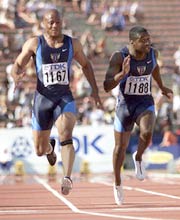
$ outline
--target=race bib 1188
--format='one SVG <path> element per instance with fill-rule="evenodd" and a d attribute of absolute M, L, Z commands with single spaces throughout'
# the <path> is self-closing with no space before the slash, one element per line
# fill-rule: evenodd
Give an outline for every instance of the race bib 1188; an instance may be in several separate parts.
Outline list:
<path fill-rule="evenodd" d="M 143 76 L 129 76 L 127 79 L 125 87 L 125 94 L 134 95 L 150 95 L 151 93 L 151 75 L 145 75 Z"/>

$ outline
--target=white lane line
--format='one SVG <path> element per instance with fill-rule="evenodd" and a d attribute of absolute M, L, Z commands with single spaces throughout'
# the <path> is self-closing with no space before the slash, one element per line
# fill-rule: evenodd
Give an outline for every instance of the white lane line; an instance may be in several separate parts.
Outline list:
<path fill-rule="evenodd" d="M 180 183 L 179 182 L 171 181 L 173 180 L 169 180 L 165 179 L 167 180 L 164 179 L 164 182 L 162 178 L 157 179 L 159 178 L 151 178 L 151 181 L 157 183 L 161 183 L 161 185 L 164 184 L 168 185 L 166 184 L 173 185 L 180 185 Z"/>
<path fill-rule="evenodd" d="M 163 184 L 176 185 L 180 185 L 180 183 L 178 179 L 171 180 L 166 178 L 151 177 L 150 181 L 151 180 L 153 182 L 157 182 Z"/>
<path fill-rule="evenodd" d="M 145 190 L 140 188 L 134 187 L 130 187 L 124 186 L 124 189 L 131 190 L 133 190 L 146 193 L 149 194 L 160 196 L 174 199 L 180 200 L 180 197 L 178 196 L 176 196 L 168 194 L 156 192 L 155 191 Z"/>
<path fill-rule="evenodd" d="M 164 217 L 163 219 L 159 218 L 154 218 L 142 217 L 136 216 L 118 215 L 103 213 L 101 213 L 85 211 L 79 209 L 68 200 L 61 195 L 60 195 L 58 191 L 54 190 L 46 181 L 41 178 L 37 176 L 34 176 L 34 178 L 38 183 L 42 185 L 56 197 L 59 199 L 66 205 L 74 212 L 77 213 L 90 215 L 94 216 L 98 216 L 109 217 L 122 219 L 139 220 L 164 220 Z M 171 220 L 173 220 L 172 218 Z"/>
<path fill-rule="evenodd" d="M 141 192 L 149 194 L 156 195 L 164 197 L 166 197 L 174 199 L 180 200 L 180 197 L 179 196 L 175 196 L 163 193 L 155 192 L 156 191 L 145 190 L 140 188 L 134 187 L 123 186 L 124 189 L 132 191 L 130 190 L 132 190 Z M 112 186 L 112 184 L 107 182 L 96 180 L 98 181 L 94 180 L 90 182 L 94 182 L 109 186 Z"/>
<path fill-rule="evenodd" d="M 47 211 L 35 210 L 20 210 L 14 209 L 16 210 L 0 210 L 0 215 L 3 214 L 13 214 L 11 215 L 18 214 L 38 214 L 36 213 L 40 214 L 44 213 Z"/>
<path fill-rule="evenodd" d="M 180 207 L 158 207 L 154 208 L 147 207 L 143 208 L 143 212 L 150 212 L 165 211 L 179 211 L 180 209 Z M 112 210 L 123 212 L 129 212 L 133 211 L 134 212 L 138 212 L 142 211 L 142 207 L 140 208 L 116 208 Z"/>
<path fill-rule="evenodd" d="M 163 218 L 164 219 L 160 218 L 154 218 L 144 217 L 134 216 L 118 215 L 103 213 L 89 212 L 79 210 L 81 211 L 78 213 L 91 215 L 95 216 L 99 216 L 108 217 L 117 218 L 123 220 L 123 219 L 138 220 L 166 220 Z M 170 220 L 174 220 L 176 219 L 172 219 Z"/>
<path fill-rule="evenodd" d="M 179 174 L 175 174 L 161 173 L 149 173 L 148 176 L 152 182 L 157 182 L 163 184 L 179 185 L 180 185 L 179 178 L 180 180 L 180 176 Z"/>
<path fill-rule="evenodd" d="M 157 173 L 149 173 L 148 176 L 151 177 L 165 178 L 166 180 L 166 178 L 175 179 L 180 179 L 180 175 L 178 174 L 163 173 L 159 173 L 161 172 Z"/>

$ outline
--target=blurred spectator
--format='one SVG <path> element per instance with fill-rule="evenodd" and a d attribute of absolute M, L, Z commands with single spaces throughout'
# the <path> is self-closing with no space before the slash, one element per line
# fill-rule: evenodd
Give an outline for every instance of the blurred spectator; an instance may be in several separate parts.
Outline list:
<path fill-rule="evenodd" d="M 8 36 L 6 34 L 0 33 L 0 57 L 3 58 L 4 57 L 6 52 L 4 51 L 8 50 L 9 45 L 8 44 Z"/>
<path fill-rule="evenodd" d="M 72 87 L 73 93 L 75 98 L 84 98 L 86 96 L 90 96 L 91 92 L 91 87 L 84 75 L 83 73 L 82 75 L 82 71 L 81 67 L 78 66 L 80 65 L 75 64 L 73 66 L 72 64 L 73 77 L 72 81 L 71 85 L 72 83 Z"/>
<path fill-rule="evenodd" d="M 92 58 L 94 56 L 94 52 L 96 47 L 96 42 L 94 37 L 90 30 L 86 30 L 81 36 L 80 41 L 83 47 L 83 50 L 87 57 L 88 56 L 90 58 Z"/>
<path fill-rule="evenodd" d="M 0 15 L 0 26 L 3 26 L 10 29 L 15 29 L 15 25 L 14 22 L 15 18 L 15 14 L 17 2 L 17 0 L 3 0 L 2 2 L 1 0 Z"/>
<path fill-rule="evenodd" d="M 134 24 L 134 23 L 138 23 L 142 21 L 144 18 L 144 11 L 142 6 L 139 1 L 135 1 L 131 4 L 129 12 L 129 21 Z"/>
<path fill-rule="evenodd" d="M 7 174 L 9 174 L 12 166 L 13 165 L 12 156 L 10 151 L 7 147 L 1 146 L 0 151 L 0 167 L 1 171 L 0 173 Z"/>
<path fill-rule="evenodd" d="M 77 92 L 76 93 L 77 97 L 82 98 L 86 96 L 89 96 L 91 93 L 91 89 L 90 85 L 86 79 L 82 74 L 81 77 L 77 83 L 77 87 L 75 88 L 77 88 Z"/>
<path fill-rule="evenodd" d="M 106 42 L 106 36 L 104 36 L 98 40 L 96 44 L 96 48 L 95 49 L 94 54 L 102 57 L 109 57 L 109 52 L 107 51 Z"/>
<path fill-rule="evenodd" d="M 173 56 L 174 57 L 175 67 L 175 73 L 180 74 L 180 44 L 177 50 L 176 50 Z"/>
<path fill-rule="evenodd" d="M 57 6 L 50 1 L 46 2 L 47 1 L 31 0 L 27 2 L 26 7 L 27 12 L 31 14 L 35 14 L 37 19 L 40 20 L 42 17 L 44 13 L 44 10 L 49 9 L 57 8 L 55 7 Z"/>
<path fill-rule="evenodd" d="M 104 111 L 96 108 L 93 101 L 91 97 L 85 97 L 80 107 L 79 106 L 78 122 L 79 124 L 86 125 L 97 125 L 104 124 Z"/>
<path fill-rule="evenodd" d="M 42 34 L 43 32 L 43 30 L 40 22 L 37 22 L 37 23 L 33 25 L 32 30 L 32 36 L 37 36 Z"/>
<path fill-rule="evenodd" d="M 72 0 L 73 9 L 76 11 L 81 11 L 81 6 L 82 8 L 81 3 L 82 5 L 82 0 Z"/>
<path fill-rule="evenodd" d="M 174 93 L 173 100 L 173 112 L 176 124 L 176 125 L 180 126 L 180 88 L 178 83 L 175 84 L 174 82 L 173 89 Z"/>
<path fill-rule="evenodd" d="M 113 29 L 119 31 L 120 31 L 124 30 L 125 26 L 125 19 L 123 14 L 122 14 L 119 1 L 114 1 L 112 6 L 110 8 L 110 12 L 112 17 L 113 25 Z"/>
<path fill-rule="evenodd" d="M 120 5 L 118 1 L 114 1 L 112 5 L 107 6 L 107 7 L 103 13 L 101 17 L 101 25 L 102 29 L 106 30 L 107 31 L 120 31 L 124 30 L 125 26 L 125 18 L 121 11 Z"/>
<path fill-rule="evenodd" d="M 19 29 L 16 31 L 17 32 L 9 36 L 8 40 L 9 50 L 12 52 L 19 52 L 22 48 L 23 42 L 25 41 L 26 37 L 24 34 L 23 30 L 21 29 Z"/>
<path fill-rule="evenodd" d="M 15 29 L 14 19 L 15 19 L 14 13 L 12 13 L 8 10 L 10 9 L 1 9 L 0 14 L 0 27 L 8 28 L 11 29 Z"/>
<path fill-rule="evenodd" d="M 169 100 L 166 96 L 162 95 L 158 95 L 160 96 L 156 98 L 157 118 L 157 122 L 160 129 L 163 133 L 163 138 L 161 143 L 160 146 L 165 147 L 172 145 L 177 144 L 177 138 L 173 130 L 173 124 L 174 120 L 173 115 L 173 99 L 171 100 Z"/>
<path fill-rule="evenodd" d="M 19 92 L 17 88 L 17 93 L 14 93 L 14 85 L 13 80 L 11 76 L 12 64 L 9 64 L 6 68 L 7 77 L 8 83 L 8 88 L 7 97 L 9 102 L 13 101 L 14 100 L 18 100 L 19 98 L 19 94 L 18 96 Z"/>
<path fill-rule="evenodd" d="M 77 87 L 78 82 L 82 76 L 82 71 L 80 67 L 77 63 L 73 63 L 72 66 L 72 72 L 70 81 L 71 83 L 70 82 L 71 89 L 73 93 L 75 98 L 78 96 Z"/>
<path fill-rule="evenodd" d="M 101 27 L 103 30 L 107 30 L 112 29 L 113 24 L 110 11 L 109 6 L 107 6 L 107 9 L 106 7 L 101 17 Z"/>
<path fill-rule="evenodd" d="M 157 119 L 159 123 L 158 123 L 162 129 L 166 128 L 167 127 L 171 129 L 172 129 L 173 119 L 173 100 L 169 100 L 166 96 L 158 94 L 160 95 L 158 97 L 157 95 L 156 101 L 157 117 Z"/>
<path fill-rule="evenodd" d="M 83 101 L 79 108 L 78 121 L 79 124 L 85 125 L 89 125 L 91 123 L 90 116 L 93 109 L 93 102 L 91 98 L 92 97 L 85 97 L 83 100 Z"/>
<path fill-rule="evenodd" d="M 104 111 L 100 109 L 99 109 L 94 106 L 90 114 L 90 124 L 94 126 L 95 126 L 99 125 L 104 124 Z"/>
<path fill-rule="evenodd" d="M 24 0 L 4 0 L 1 8 L 0 21 L 0 23 L 8 28 L 12 29 L 29 27 L 32 24 L 36 22 L 36 20 L 31 14 L 27 13 Z"/>
<path fill-rule="evenodd" d="M 103 105 L 104 107 L 104 120 L 105 124 L 113 124 L 114 122 L 114 118 L 115 110 L 114 112 L 116 101 L 116 100 L 114 96 L 111 96 L 109 97 L 105 100 Z"/>
<path fill-rule="evenodd" d="M 86 30 L 81 36 L 80 41 L 83 47 L 83 50 L 86 55 L 91 59 L 95 57 L 95 56 L 108 57 L 109 55 L 106 46 L 106 36 L 104 36 L 96 40 L 94 36 L 90 30 Z"/>
<path fill-rule="evenodd" d="M 92 14 L 93 10 L 93 0 L 86 0 L 84 1 L 85 5 L 85 14 L 87 18 Z"/>
<path fill-rule="evenodd" d="M 9 119 L 8 118 L 8 113 L 7 102 L 7 98 L 6 94 L 2 93 L 0 93 L 0 127 L 6 127 L 7 124 Z"/>
<path fill-rule="evenodd" d="M 160 144 L 161 147 L 168 147 L 173 145 L 177 145 L 178 144 L 178 140 L 177 135 L 173 132 L 170 130 L 168 129 L 164 131 L 164 133 L 162 141 Z"/>
<path fill-rule="evenodd" d="M 129 12 L 131 7 L 131 3 L 127 0 L 122 0 L 121 3 L 121 9 L 120 7 L 121 12 L 124 16 L 127 21 L 129 18 Z"/>

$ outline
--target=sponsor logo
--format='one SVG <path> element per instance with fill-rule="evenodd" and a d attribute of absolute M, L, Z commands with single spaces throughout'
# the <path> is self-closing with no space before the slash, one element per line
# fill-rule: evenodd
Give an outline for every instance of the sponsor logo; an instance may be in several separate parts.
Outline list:
<path fill-rule="evenodd" d="M 50 54 L 51 59 L 53 62 L 54 63 L 58 62 L 58 61 L 60 57 L 60 53 L 52 53 L 54 54 Z"/>
<path fill-rule="evenodd" d="M 146 64 L 150 64 L 152 61 L 152 60 L 150 60 L 146 62 L 148 63 Z"/>
<path fill-rule="evenodd" d="M 146 66 L 137 66 L 137 70 L 139 74 L 139 75 L 143 75 L 146 70 Z"/>

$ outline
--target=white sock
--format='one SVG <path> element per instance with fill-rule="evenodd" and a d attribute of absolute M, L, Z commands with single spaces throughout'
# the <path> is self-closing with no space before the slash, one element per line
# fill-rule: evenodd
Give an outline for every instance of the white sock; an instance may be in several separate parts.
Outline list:
<path fill-rule="evenodd" d="M 45 153 L 47 154 L 51 154 L 51 153 L 53 149 L 50 143 L 49 144 L 49 150 Z"/>

